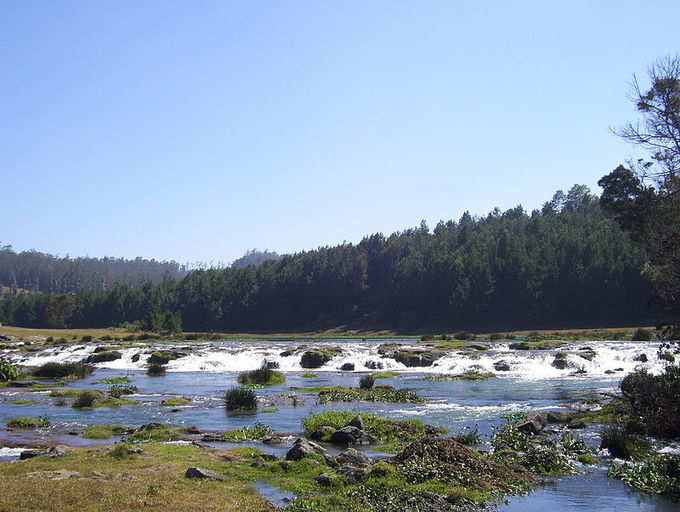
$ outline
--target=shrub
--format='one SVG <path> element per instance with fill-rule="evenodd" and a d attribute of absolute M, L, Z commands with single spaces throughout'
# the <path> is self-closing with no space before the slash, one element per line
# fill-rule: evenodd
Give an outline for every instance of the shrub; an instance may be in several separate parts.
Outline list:
<path fill-rule="evenodd" d="M 260 368 L 255 370 L 239 373 L 238 380 L 239 384 L 246 385 L 259 385 L 263 386 L 283 384 L 286 380 L 284 374 L 269 367 L 265 361 Z"/>
<path fill-rule="evenodd" d="M 89 335 L 82 336 L 81 341 L 81 342 L 86 343 L 92 342 L 93 341 L 93 337 L 90 335 Z"/>
<path fill-rule="evenodd" d="M 680 367 L 671 364 L 666 366 L 662 374 L 655 376 L 643 369 L 631 373 L 622 380 L 620 387 L 625 399 L 629 404 L 632 415 L 641 419 L 646 424 L 647 433 L 662 437 L 680 437 Z"/>
<path fill-rule="evenodd" d="M 474 334 L 464 331 L 463 332 L 459 332 L 454 335 L 455 340 L 470 340 L 475 338 Z"/>
<path fill-rule="evenodd" d="M 98 397 L 96 394 L 88 391 L 80 393 L 73 402 L 72 407 L 77 409 L 84 408 L 88 408 L 93 406 Z"/>
<path fill-rule="evenodd" d="M 165 375 L 166 371 L 166 369 L 164 365 L 158 364 L 150 364 L 147 369 L 147 375 L 152 376 L 161 376 Z"/>
<path fill-rule="evenodd" d="M 651 341 L 652 339 L 652 332 L 649 330 L 641 328 L 638 328 L 634 333 L 632 336 L 632 341 Z"/>
<path fill-rule="evenodd" d="M 37 418 L 29 417 L 18 417 L 7 420 L 6 423 L 7 427 L 12 428 L 28 429 L 39 428 L 46 428 L 50 426 L 50 422 L 48 418 L 42 416 Z"/>
<path fill-rule="evenodd" d="M 134 394 L 137 393 L 138 389 L 135 385 L 118 385 L 118 384 L 110 387 L 109 391 L 109 395 L 114 398 L 119 398 L 124 395 Z"/>
<path fill-rule="evenodd" d="M 601 443 L 601 448 L 607 448 L 614 457 L 627 460 L 639 457 L 645 454 L 649 448 L 649 444 L 644 440 L 636 436 L 627 433 L 618 426 L 613 426 L 602 432 Z"/>
<path fill-rule="evenodd" d="M 81 362 L 73 363 L 62 363 L 50 362 L 44 364 L 36 369 L 32 372 L 35 377 L 50 378 L 68 378 L 77 379 L 84 378 L 90 375 L 94 372 L 94 368 L 91 366 Z"/>
<path fill-rule="evenodd" d="M 11 380 L 16 379 L 20 376 L 20 372 L 18 368 L 15 364 L 8 360 L 0 359 L 0 381 L 7 381 Z"/>
<path fill-rule="evenodd" d="M 371 389 L 373 386 L 375 382 L 375 378 L 371 375 L 365 375 L 360 378 L 360 382 L 359 385 L 361 389 Z"/>
<path fill-rule="evenodd" d="M 227 411 L 253 411 L 257 409 L 257 398 L 254 392 L 249 389 L 238 387 L 234 387 L 227 391 L 225 395 L 225 404 Z"/>

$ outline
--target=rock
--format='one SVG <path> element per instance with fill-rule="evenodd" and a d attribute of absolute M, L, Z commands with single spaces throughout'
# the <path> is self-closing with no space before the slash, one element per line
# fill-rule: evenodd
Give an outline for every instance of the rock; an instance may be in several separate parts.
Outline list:
<path fill-rule="evenodd" d="M 21 451 L 20 456 L 19 455 L 20 460 L 24 460 L 35 457 L 45 455 L 46 452 L 43 450 L 32 449 L 28 450 Z"/>
<path fill-rule="evenodd" d="M 364 422 L 361 416 L 357 415 L 348 422 L 347 426 L 350 426 L 358 428 L 360 430 L 364 430 L 365 428 Z"/>
<path fill-rule="evenodd" d="M 370 465 L 370 461 L 368 457 L 363 453 L 353 448 L 349 448 L 339 453 L 335 458 L 338 463 L 342 465 L 349 465 L 357 467 L 366 467 Z"/>
<path fill-rule="evenodd" d="M 94 471 L 92 471 L 88 476 L 93 479 L 105 479 L 106 477 L 106 475 L 100 472 Z"/>
<path fill-rule="evenodd" d="M 140 358 L 140 354 L 138 353 L 136 354 L 134 354 L 131 359 L 132 362 L 138 362 Z"/>
<path fill-rule="evenodd" d="M 264 467 L 265 465 L 265 464 L 264 460 L 260 459 L 257 460 L 255 460 L 252 464 L 251 462 L 251 467 Z"/>
<path fill-rule="evenodd" d="M 205 433 L 201 438 L 202 443 L 203 442 L 219 442 L 224 440 L 222 434 L 216 433 Z"/>
<path fill-rule="evenodd" d="M 489 350 L 490 346 L 485 344 L 479 343 L 471 343 L 467 345 L 468 348 L 479 351 L 484 351 Z"/>
<path fill-rule="evenodd" d="M 31 387 L 35 385 L 39 385 L 39 383 L 34 381 L 10 381 L 7 385 L 12 388 L 26 388 Z"/>
<path fill-rule="evenodd" d="M 541 432 L 544 428 L 546 424 L 545 420 L 542 415 L 538 414 L 534 414 L 526 417 L 526 419 L 516 425 L 517 429 L 525 433 L 533 434 L 537 434 Z"/>
<path fill-rule="evenodd" d="M 582 421 L 573 421 L 566 425 L 568 429 L 583 429 L 587 428 L 587 424 Z"/>
<path fill-rule="evenodd" d="M 567 354 L 561 353 L 555 355 L 555 357 L 551 364 L 554 368 L 562 370 L 567 368 L 569 365 L 567 358 Z"/>
<path fill-rule="evenodd" d="M 263 437 L 262 441 L 264 444 L 271 445 L 278 445 L 283 443 L 283 441 L 281 437 L 275 436 L 268 436 L 264 438 Z"/>
<path fill-rule="evenodd" d="M 624 370 L 624 368 L 615 368 L 614 371 L 617 372 L 623 372 Z"/>
<path fill-rule="evenodd" d="M 504 360 L 500 360 L 502 361 L 498 361 L 493 364 L 495 370 L 498 371 L 510 371 L 511 368 L 509 363 Z"/>
<path fill-rule="evenodd" d="M 597 354 L 593 349 L 589 348 L 585 349 L 581 349 L 584 351 L 578 354 L 578 356 L 582 358 L 586 360 L 591 361 L 597 356 Z"/>
<path fill-rule="evenodd" d="M 378 361 L 369 360 L 364 363 L 364 366 L 368 369 L 374 370 L 383 369 L 384 367 L 383 363 Z"/>
<path fill-rule="evenodd" d="M 79 472 L 60 469 L 61 470 L 49 471 L 43 471 L 28 473 L 23 476 L 26 478 L 36 479 L 55 480 L 65 480 L 70 478 L 79 477 L 81 476 Z"/>
<path fill-rule="evenodd" d="M 187 478 L 212 479 L 220 481 L 225 481 L 226 479 L 225 477 L 219 474 L 205 470 L 201 468 L 197 467 L 191 467 L 186 470 L 185 475 L 186 479 Z"/>
<path fill-rule="evenodd" d="M 158 351 L 152 353 L 147 359 L 147 364 L 153 364 L 164 365 L 171 361 L 181 357 L 177 352 Z"/>
<path fill-rule="evenodd" d="M 353 371 L 355 370 L 355 366 L 354 363 L 344 363 L 340 368 L 340 370 L 345 371 Z"/>
<path fill-rule="evenodd" d="M 565 411 L 552 411 L 547 413 L 547 423 L 569 423 L 574 417 L 578 414 L 574 412 Z"/>
<path fill-rule="evenodd" d="M 377 441 L 373 436 L 364 431 L 352 426 L 347 426 L 335 431 L 330 438 L 331 443 L 342 445 L 358 444 L 362 445 L 373 444 Z"/>
<path fill-rule="evenodd" d="M 639 362 L 644 362 L 642 363 L 648 362 L 648 356 L 645 354 L 647 353 L 642 353 L 635 356 L 633 360 Z"/>
<path fill-rule="evenodd" d="M 201 433 L 200 429 L 197 428 L 199 427 L 194 426 L 190 426 L 186 428 L 185 433 L 188 434 L 199 434 Z"/>
<path fill-rule="evenodd" d="M 58 445 L 51 447 L 47 450 L 45 454 L 49 457 L 61 457 L 71 453 L 72 449 L 70 447 L 63 445 Z"/>
<path fill-rule="evenodd" d="M 328 456 L 328 451 L 315 443 L 302 438 L 298 438 L 286 455 L 286 459 L 296 461 L 314 453 L 320 454 L 324 456 Z"/>
<path fill-rule="evenodd" d="M 328 426 L 322 426 L 312 433 L 310 436 L 311 439 L 319 441 L 330 436 L 335 432 L 335 428 Z"/>
<path fill-rule="evenodd" d="M 315 350 L 304 352 L 301 358 L 300 364 L 303 368 L 310 369 L 318 368 L 322 366 L 326 363 L 331 360 L 331 356 L 328 353 Z"/>
<path fill-rule="evenodd" d="M 647 429 L 644 423 L 637 421 L 628 421 L 625 426 L 625 431 L 630 434 L 643 435 L 647 433 Z"/>
<path fill-rule="evenodd" d="M 616 373 L 612 370 L 607 370 L 603 373 L 608 374 L 613 374 Z"/>
<path fill-rule="evenodd" d="M 315 476 L 315 481 L 318 483 L 323 486 L 329 486 L 333 483 L 329 475 L 325 473 L 321 473 L 321 474 L 316 477 Z"/>
<path fill-rule="evenodd" d="M 86 358 L 85 363 L 92 363 L 107 362 L 117 360 L 122 358 L 122 353 L 118 351 L 110 351 L 106 352 L 101 352 L 93 354 Z"/>
<path fill-rule="evenodd" d="M 292 468 L 292 463 L 288 461 L 280 461 L 279 464 L 280 467 L 286 472 L 291 470 Z"/>
<path fill-rule="evenodd" d="M 337 470 L 345 477 L 346 483 L 350 484 L 357 484 L 364 481 L 367 475 L 367 470 L 362 468 L 358 468 L 350 465 L 341 465 Z"/>
<path fill-rule="evenodd" d="M 445 353 L 441 351 L 431 350 L 400 350 L 394 353 L 393 358 L 397 361 L 408 367 L 426 367 L 431 366 L 437 360 L 444 356 Z"/>
<path fill-rule="evenodd" d="M 265 365 L 267 369 L 279 369 L 280 365 L 277 361 L 265 361 Z"/>

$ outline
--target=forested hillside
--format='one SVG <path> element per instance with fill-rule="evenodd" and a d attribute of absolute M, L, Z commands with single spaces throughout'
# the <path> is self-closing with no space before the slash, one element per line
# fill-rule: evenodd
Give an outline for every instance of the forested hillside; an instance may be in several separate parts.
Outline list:
<path fill-rule="evenodd" d="M 406 331 L 428 328 L 457 329 L 504 329 L 632 323 L 648 318 L 649 282 L 640 274 L 646 257 L 601 210 L 596 196 L 583 186 L 574 186 L 567 195 L 559 191 L 542 209 L 527 213 L 521 207 L 476 218 L 466 213 L 457 221 L 441 222 L 431 231 L 426 224 L 385 237 L 379 233 L 364 238 L 360 243 L 321 248 L 281 257 L 252 267 L 194 271 L 179 281 L 167 280 L 137 288 L 119 285 L 107 290 L 92 290 L 73 295 L 27 295 L 3 301 L 0 311 L 0 321 L 25 326 L 103 327 L 134 321 L 148 329 L 177 330 L 180 322 L 185 330 L 255 331 L 327 328 L 340 325 L 376 328 L 393 328 Z"/>
<path fill-rule="evenodd" d="M 15 252 L 10 245 L 0 245 L 0 288 L 10 294 L 30 292 L 59 293 L 78 292 L 88 290 L 103 291 L 118 283 L 130 286 L 140 286 L 147 281 L 157 283 L 165 279 L 180 279 L 186 275 L 185 268 L 175 261 L 160 261 L 137 258 L 132 260 L 120 258 L 59 257 L 35 251 Z"/>

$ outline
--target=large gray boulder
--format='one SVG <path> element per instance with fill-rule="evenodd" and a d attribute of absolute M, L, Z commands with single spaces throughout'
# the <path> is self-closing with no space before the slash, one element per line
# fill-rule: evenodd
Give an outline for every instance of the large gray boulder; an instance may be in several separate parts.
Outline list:
<path fill-rule="evenodd" d="M 527 416 L 523 421 L 519 422 L 516 426 L 519 431 L 530 434 L 537 434 L 543 431 L 544 427 L 545 429 L 546 422 L 545 418 L 540 414 L 532 414 Z"/>
<path fill-rule="evenodd" d="M 498 371 L 510 371 L 511 368 L 509 363 L 504 360 L 500 360 L 502 361 L 498 361 L 493 364 L 495 370 Z"/>
<path fill-rule="evenodd" d="M 373 436 L 366 432 L 353 426 L 349 426 L 349 425 L 335 431 L 330 438 L 331 443 L 342 445 L 350 445 L 354 444 L 363 445 L 374 444 L 377 440 Z"/>
<path fill-rule="evenodd" d="M 547 413 L 547 423 L 569 423 L 572 419 L 576 417 L 577 413 L 570 411 L 552 411 Z"/>
<path fill-rule="evenodd" d="M 226 479 L 225 477 L 219 474 L 209 471 L 203 469 L 198 467 L 191 467 L 186 470 L 185 475 L 186 478 L 211 479 L 221 481 L 225 481 Z"/>
<path fill-rule="evenodd" d="M 365 454 L 360 451 L 353 448 L 347 448 L 335 457 L 337 462 L 342 465 L 348 465 L 356 467 L 366 467 L 370 464 L 370 460 Z"/>
<path fill-rule="evenodd" d="M 327 457 L 329 452 L 322 447 L 315 443 L 302 438 L 298 438 L 290 449 L 286 455 L 286 459 L 296 461 L 314 453 Z"/>

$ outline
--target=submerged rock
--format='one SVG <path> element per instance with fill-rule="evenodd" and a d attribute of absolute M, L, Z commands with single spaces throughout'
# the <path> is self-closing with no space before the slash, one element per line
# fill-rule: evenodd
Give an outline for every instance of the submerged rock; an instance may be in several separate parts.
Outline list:
<path fill-rule="evenodd" d="M 498 371 L 510 371 L 511 369 L 510 365 L 507 361 L 503 360 L 499 361 L 498 361 L 493 364 L 495 370 Z"/>
<path fill-rule="evenodd" d="M 344 363 L 340 368 L 340 370 L 345 371 L 354 371 L 355 369 L 355 367 L 354 363 L 351 363 L 347 362 L 349 363 Z"/>
<path fill-rule="evenodd" d="M 122 358 L 122 353 L 117 351 L 110 351 L 106 352 L 101 352 L 93 354 L 86 358 L 85 363 L 92 363 L 107 362 L 117 360 Z"/>
<path fill-rule="evenodd" d="M 556 354 L 554 359 L 551 364 L 554 368 L 562 370 L 568 368 L 569 364 L 567 358 L 568 358 L 567 354 L 563 353 L 558 353 L 560 354 Z"/>
<path fill-rule="evenodd" d="M 636 355 L 633 360 L 637 362 L 644 362 L 642 363 L 648 362 L 648 357 L 646 353 L 641 353 L 637 355 Z"/>
<path fill-rule="evenodd" d="M 384 365 L 382 362 L 378 361 L 369 360 L 364 363 L 364 366 L 368 369 L 375 370 L 380 369 L 384 369 Z"/>

